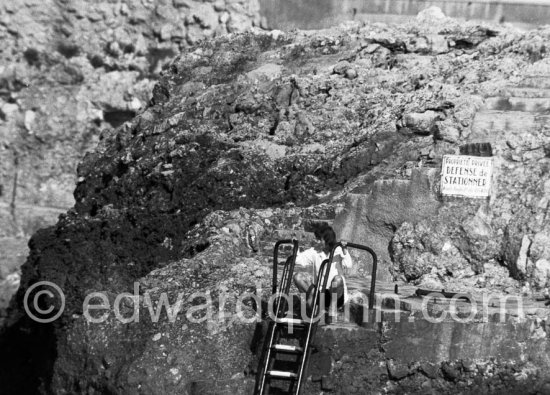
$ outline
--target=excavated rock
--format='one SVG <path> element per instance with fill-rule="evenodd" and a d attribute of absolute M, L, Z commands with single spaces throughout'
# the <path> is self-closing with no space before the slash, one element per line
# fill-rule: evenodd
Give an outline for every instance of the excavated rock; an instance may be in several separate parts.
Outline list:
<path fill-rule="evenodd" d="M 192 1 L 85 1 L 26 1 L 14 0 L 0 4 L 0 60 L 0 239 L 0 249 L 14 255 L 29 253 L 24 241 L 39 229 L 56 224 L 59 215 L 74 205 L 73 190 L 77 180 L 76 167 L 86 153 L 93 150 L 103 134 L 131 119 L 150 102 L 155 83 L 163 66 L 183 49 L 204 39 L 226 33 L 242 31 L 259 25 L 259 3 L 254 0 L 232 0 L 212 2 Z M 7 286 L 0 291 L 1 298 L 9 300 L 13 287 Z M 1 254 L 0 266 L 19 271 Z M 0 282 L 5 283 L 7 273 L 0 272 Z M 10 249 L 15 242 L 24 246 L 17 250 Z"/>
<path fill-rule="evenodd" d="M 3 44 L 0 53 L 0 137 L 4 143 L 0 145 L 0 237 L 23 234 L 28 237 L 38 229 L 55 223 L 58 215 L 44 215 L 42 207 L 67 209 L 74 205 L 73 191 L 76 180 L 76 166 L 86 152 L 92 151 L 99 140 L 102 131 L 116 127 L 133 117 L 149 103 L 154 85 L 163 66 L 183 49 L 204 39 L 231 32 L 243 31 L 260 24 L 258 1 L 225 0 L 214 2 L 190 1 L 89 1 L 85 0 L 63 1 L 25 1 L 15 0 L 0 4 L 0 38 Z M 2 203 L 15 205 L 12 210 L 5 208 Z"/>
<path fill-rule="evenodd" d="M 519 124 L 496 121 L 481 111 L 485 98 L 545 70 L 548 60 L 543 44 L 550 36 L 549 29 L 525 33 L 502 30 L 422 15 L 426 22 L 396 26 L 352 24 L 328 31 L 283 33 L 255 31 L 218 37 L 185 50 L 165 68 L 148 107 L 116 129 L 102 133 L 99 146 L 79 164 L 75 206 L 52 227 L 36 233 L 31 242 L 31 255 L 23 268 L 22 284 L 0 341 L 2 349 L 0 384 L 25 392 L 37 389 L 59 393 L 224 393 L 246 393 L 254 379 L 255 311 L 270 292 L 270 263 L 257 241 L 272 245 L 275 238 L 304 230 L 307 214 L 312 220 L 332 218 L 338 231 L 360 229 L 375 236 L 375 247 L 384 259 L 379 269 L 382 274 L 416 282 L 429 278 L 444 283 L 482 276 L 497 287 L 514 277 L 539 287 L 548 276 L 546 238 L 545 176 L 548 170 L 546 118 L 526 115 L 533 128 L 519 131 Z M 434 369 L 386 361 L 385 335 L 368 333 L 360 348 L 355 341 L 340 350 L 341 359 L 328 365 L 328 353 L 319 350 L 314 382 L 307 382 L 307 393 L 318 393 L 319 385 L 351 393 L 384 387 L 387 392 L 431 391 L 438 393 L 526 390 L 538 372 L 522 362 L 515 372 L 506 361 L 490 361 L 490 374 L 465 368 L 459 361 L 446 361 Z M 495 191 L 487 201 L 440 197 L 437 176 L 444 153 L 458 154 L 462 145 L 489 142 L 495 154 Z M 65 308 L 60 318 L 49 324 L 38 324 L 23 313 L 24 292 L 39 279 L 55 282 L 65 291 Z M 110 308 L 103 323 L 91 323 L 82 305 L 89 294 L 102 291 L 109 306 L 118 305 L 123 319 L 117 319 Z M 181 299 L 180 313 L 151 319 L 149 313 L 164 292 L 171 304 Z M 525 234 L 532 245 L 526 253 L 524 278 L 514 271 Z M 211 25 L 211 15 L 207 11 L 194 18 L 200 26 Z M 122 292 L 137 293 L 131 302 L 116 297 Z M 536 333 L 548 337 L 545 320 Z M 60 308 L 61 300 L 54 299 L 47 305 Z M 240 306 L 246 320 L 234 318 Z M 357 334 L 332 339 L 344 342 Z M 324 378 L 333 367 L 332 383 Z M 190 298 L 199 290 L 203 299 Z M 214 319 L 201 320 L 209 311 Z M 536 385 L 545 389 L 544 377 Z M 103 318 L 97 310 L 91 318 Z"/>

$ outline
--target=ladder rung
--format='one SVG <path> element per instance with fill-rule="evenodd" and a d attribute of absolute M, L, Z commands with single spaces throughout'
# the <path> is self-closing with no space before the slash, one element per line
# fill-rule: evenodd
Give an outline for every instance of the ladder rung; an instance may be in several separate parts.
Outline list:
<path fill-rule="evenodd" d="M 277 344 L 273 346 L 273 349 L 277 351 L 295 353 L 301 353 L 303 350 L 303 348 L 298 346 L 291 345 L 287 345 Z"/>
<path fill-rule="evenodd" d="M 296 373 L 284 371 L 271 370 L 266 373 L 271 377 L 285 379 L 292 379 L 297 377 L 297 375 Z"/>
<path fill-rule="evenodd" d="M 277 319 L 277 322 L 282 324 L 293 325 L 302 326 L 307 324 L 307 322 L 303 320 L 294 318 L 281 318 Z"/>

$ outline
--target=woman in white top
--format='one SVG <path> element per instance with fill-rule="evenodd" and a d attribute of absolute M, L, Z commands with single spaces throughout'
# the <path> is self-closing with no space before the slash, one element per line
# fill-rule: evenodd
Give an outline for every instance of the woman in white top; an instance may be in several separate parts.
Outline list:
<path fill-rule="evenodd" d="M 298 254 L 296 258 L 296 265 L 303 267 L 311 266 L 313 277 L 313 284 L 311 284 L 308 276 L 304 273 L 296 273 L 294 276 L 294 281 L 299 291 L 307 294 L 307 304 L 310 309 L 314 293 L 313 290 L 322 262 L 329 257 L 330 252 L 336 243 L 336 235 L 333 229 L 327 223 L 322 223 L 315 229 L 314 234 L 316 238 L 316 243 L 313 247 Z M 346 248 L 337 247 L 335 251 L 325 291 L 325 305 L 329 306 L 332 299 L 332 295 L 336 295 L 337 307 L 343 306 L 347 301 L 347 289 L 344 274 L 344 268 L 352 268 L 352 259 Z"/>

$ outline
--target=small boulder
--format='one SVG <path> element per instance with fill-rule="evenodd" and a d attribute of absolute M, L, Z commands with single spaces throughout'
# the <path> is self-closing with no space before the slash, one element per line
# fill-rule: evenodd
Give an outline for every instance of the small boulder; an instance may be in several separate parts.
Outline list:
<path fill-rule="evenodd" d="M 440 23 L 447 18 L 443 12 L 440 8 L 435 6 L 431 6 L 423 10 L 418 13 L 416 18 L 419 23 L 427 23 L 425 24 L 434 23 Z"/>
<path fill-rule="evenodd" d="M 442 371 L 444 374 L 449 380 L 456 381 L 460 378 L 461 374 L 459 369 L 448 363 L 443 363 L 441 367 Z"/>
<path fill-rule="evenodd" d="M 468 358 L 461 361 L 462 362 L 462 366 L 465 372 L 474 372 L 476 368 L 476 365 L 473 360 Z"/>
<path fill-rule="evenodd" d="M 444 36 L 437 34 L 433 34 L 428 37 L 429 41 L 431 45 L 431 52 L 437 54 L 441 54 L 449 52 L 449 48 L 447 40 Z"/>
<path fill-rule="evenodd" d="M 524 235 L 522 239 L 521 245 L 518 256 L 516 262 L 516 267 L 517 273 L 523 276 L 525 275 L 527 266 L 529 248 L 531 244 L 531 241 L 527 235 Z"/>
<path fill-rule="evenodd" d="M 403 126 L 407 128 L 416 134 L 423 135 L 428 135 L 432 134 L 437 131 L 437 127 L 436 122 L 441 118 L 440 114 L 431 110 L 429 110 L 422 113 L 418 113 L 414 112 L 410 113 L 404 115 L 402 120 Z"/>
<path fill-rule="evenodd" d="M 194 8 L 192 15 L 195 22 L 199 24 L 201 28 L 206 29 L 210 28 L 211 29 L 215 27 L 218 23 L 218 15 L 210 4 L 202 4 Z"/>
<path fill-rule="evenodd" d="M 4 103 L 0 108 L 0 117 L 4 118 L 5 120 L 9 120 L 9 119 L 14 117 L 19 112 L 19 108 L 18 104 L 14 103 Z"/>
<path fill-rule="evenodd" d="M 392 360 L 388 360 L 387 362 L 387 366 L 389 377 L 395 380 L 400 380 L 404 378 L 409 375 L 409 370 L 407 366 L 400 364 L 399 364 Z"/>
<path fill-rule="evenodd" d="M 532 278 L 532 282 L 535 287 L 539 288 L 543 288 L 547 286 L 550 275 L 550 261 L 546 259 L 541 259 L 536 261 L 534 267 Z"/>
<path fill-rule="evenodd" d="M 454 143 L 458 142 L 460 138 L 460 130 L 456 127 L 454 123 L 446 120 L 442 121 L 436 123 L 437 128 L 437 132 L 435 136 L 438 139 L 449 142 Z"/>
<path fill-rule="evenodd" d="M 438 366 L 428 362 L 423 362 L 420 367 L 421 372 L 427 377 L 431 379 L 436 379 L 438 375 L 438 370 L 439 370 Z"/>
<path fill-rule="evenodd" d="M 333 69 L 333 73 L 341 75 L 344 75 L 349 68 L 351 67 L 349 62 L 347 61 L 341 61 L 336 64 Z"/>
<path fill-rule="evenodd" d="M 354 68 L 350 68 L 346 70 L 345 75 L 346 78 L 351 80 L 357 78 L 358 75 L 356 70 Z"/>

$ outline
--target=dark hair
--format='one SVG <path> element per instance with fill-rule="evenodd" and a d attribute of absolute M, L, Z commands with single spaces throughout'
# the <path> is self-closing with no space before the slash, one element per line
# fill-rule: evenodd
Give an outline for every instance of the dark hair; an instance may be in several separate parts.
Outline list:
<path fill-rule="evenodd" d="M 332 227 L 331 227 L 326 223 L 322 222 L 317 225 L 314 230 L 314 234 L 316 238 L 324 241 L 326 246 L 331 250 L 336 243 L 336 236 L 335 232 Z"/>

